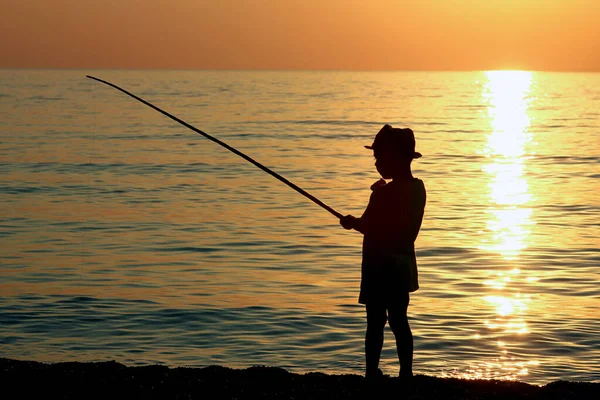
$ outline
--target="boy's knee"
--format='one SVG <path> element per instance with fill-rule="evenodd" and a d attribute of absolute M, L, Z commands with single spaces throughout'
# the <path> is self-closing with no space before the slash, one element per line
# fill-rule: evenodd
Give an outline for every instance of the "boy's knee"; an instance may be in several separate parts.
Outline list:
<path fill-rule="evenodd" d="M 367 321 L 367 330 L 383 330 L 387 322 L 387 317 L 383 317 L 383 318 L 374 319 L 370 320 Z"/>
<path fill-rule="evenodd" d="M 374 329 L 383 329 L 388 319 L 387 314 L 385 308 L 371 307 L 367 307 L 367 330 Z"/>
<path fill-rule="evenodd" d="M 390 327 L 394 333 L 401 330 L 405 329 L 408 325 L 408 321 L 406 312 L 402 309 L 390 309 L 389 316 L 389 321 Z"/>
<path fill-rule="evenodd" d="M 390 317 L 389 322 L 390 327 L 393 333 L 396 334 L 405 330 L 408 326 L 408 321 L 406 317 L 404 318 L 397 318 L 399 317 L 394 318 Z"/>

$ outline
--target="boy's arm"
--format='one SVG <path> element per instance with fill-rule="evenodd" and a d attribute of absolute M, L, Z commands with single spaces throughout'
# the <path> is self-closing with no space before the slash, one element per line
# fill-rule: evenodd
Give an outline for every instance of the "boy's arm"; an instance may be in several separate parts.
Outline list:
<path fill-rule="evenodd" d="M 365 226 L 364 220 L 361 218 L 357 218 L 351 215 L 346 215 L 348 216 L 345 216 L 340 219 L 340 223 L 344 228 L 348 230 L 353 229 L 358 231 L 364 234 Z"/>
<path fill-rule="evenodd" d="M 373 204 L 374 191 L 370 198 L 369 203 L 363 214 L 360 218 L 355 217 L 351 215 L 348 215 L 340 219 L 340 224 L 346 229 L 353 229 L 363 234 L 365 234 L 368 229 L 368 225 L 369 217 L 374 207 Z"/>

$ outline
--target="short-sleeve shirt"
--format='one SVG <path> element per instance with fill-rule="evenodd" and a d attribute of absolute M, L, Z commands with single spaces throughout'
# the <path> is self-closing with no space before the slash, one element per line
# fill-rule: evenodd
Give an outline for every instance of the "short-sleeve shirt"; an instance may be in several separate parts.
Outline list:
<path fill-rule="evenodd" d="M 426 200 L 426 193 L 424 184 L 422 180 L 415 178 L 413 180 L 401 182 L 394 181 L 374 189 L 367 207 L 361 218 L 361 225 L 364 236 L 363 245 L 363 256 L 361 272 L 361 286 L 359 302 L 363 304 L 376 303 L 389 306 L 406 298 L 406 293 L 415 291 L 419 288 L 417 265 L 414 244 L 421 226 Z"/>

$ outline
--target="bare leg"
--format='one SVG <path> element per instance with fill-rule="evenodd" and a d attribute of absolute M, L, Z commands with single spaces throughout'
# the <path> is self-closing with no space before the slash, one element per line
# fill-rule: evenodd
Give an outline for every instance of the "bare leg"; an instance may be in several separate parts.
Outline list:
<path fill-rule="evenodd" d="M 413 349 L 413 338 L 407 317 L 408 295 L 407 297 L 406 306 L 402 305 L 395 307 L 389 309 L 389 321 L 391 329 L 395 336 L 398 356 L 401 368 L 399 377 L 408 378 L 412 377 Z"/>
<path fill-rule="evenodd" d="M 377 373 L 384 339 L 384 328 L 387 321 L 386 309 L 382 306 L 370 305 L 366 305 L 367 321 L 367 327 L 365 339 L 365 351 L 367 375 Z"/>

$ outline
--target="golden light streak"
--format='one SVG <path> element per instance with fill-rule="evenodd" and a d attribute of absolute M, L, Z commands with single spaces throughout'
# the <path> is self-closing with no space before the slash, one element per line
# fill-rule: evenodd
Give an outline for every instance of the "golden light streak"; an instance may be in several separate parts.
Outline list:
<path fill-rule="evenodd" d="M 483 297 L 483 301 L 489 305 L 496 317 L 485 320 L 484 325 L 488 332 L 484 337 L 497 348 L 498 358 L 491 360 L 482 360 L 472 365 L 461 376 L 465 378 L 517 380 L 519 376 L 530 374 L 527 365 L 536 365 L 537 361 L 523 362 L 510 354 L 514 336 L 528 335 L 529 331 L 525 317 L 532 296 L 520 294 L 520 285 L 535 282 L 534 278 L 524 276 L 523 271 L 513 263 L 519 260 L 520 252 L 529 245 L 532 208 L 529 206 L 532 200 L 526 176 L 527 148 L 530 137 L 528 130 L 530 123 L 528 114 L 529 96 L 533 73 L 521 71 L 493 71 L 485 73 L 488 80 L 483 97 L 488 106 L 488 120 L 491 127 L 483 153 L 488 161 L 481 169 L 488 175 L 489 202 L 486 234 L 479 249 L 499 254 L 507 263 L 499 271 L 487 270 L 488 278 L 482 283 L 491 293 Z M 473 338 L 480 339 L 481 335 L 477 333 Z"/>
<path fill-rule="evenodd" d="M 530 122 L 527 112 L 528 104 L 528 93 L 532 79 L 532 73 L 523 71 L 490 71 L 486 73 L 488 81 L 483 99 L 489 102 L 488 113 L 492 130 L 483 153 L 492 161 L 483 166 L 483 170 L 490 175 L 489 188 L 491 206 L 488 211 L 490 215 L 487 225 L 490 236 L 482 246 L 483 249 L 500 252 L 506 259 L 514 259 L 527 244 L 530 220 L 532 209 L 526 206 L 531 199 L 528 189 L 528 184 L 524 175 L 525 169 L 525 147 L 529 140 L 528 129 Z"/>

